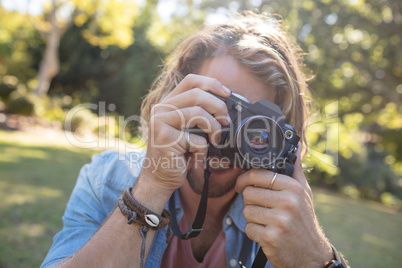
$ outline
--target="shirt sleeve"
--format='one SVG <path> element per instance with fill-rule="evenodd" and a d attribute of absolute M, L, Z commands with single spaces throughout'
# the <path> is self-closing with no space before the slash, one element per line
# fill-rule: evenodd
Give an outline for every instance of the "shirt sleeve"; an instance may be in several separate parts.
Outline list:
<path fill-rule="evenodd" d="M 72 255 L 88 242 L 115 206 L 118 197 L 127 186 L 133 185 L 133 177 L 124 161 L 119 161 L 119 153 L 108 151 L 98 155 L 94 156 L 91 163 L 84 166 L 80 172 L 75 186 L 68 202 L 63 218 L 63 229 L 54 236 L 52 245 L 41 267 L 52 267 L 63 261 L 66 258 Z M 118 185 L 112 183 L 121 180 Z"/>

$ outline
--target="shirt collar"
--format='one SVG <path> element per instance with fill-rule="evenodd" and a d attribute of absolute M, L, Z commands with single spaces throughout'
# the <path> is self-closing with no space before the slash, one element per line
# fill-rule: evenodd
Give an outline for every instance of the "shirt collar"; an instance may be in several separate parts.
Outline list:
<path fill-rule="evenodd" d="M 178 190 L 175 190 L 173 194 L 173 196 L 175 203 L 175 209 L 177 220 L 178 223 L 183 215 L 183 211 L 181 207 L 179 194 Z M 165 209 L 169 210 L 169 206 L 170 200 L 169 200 L 165 207 Z"/>

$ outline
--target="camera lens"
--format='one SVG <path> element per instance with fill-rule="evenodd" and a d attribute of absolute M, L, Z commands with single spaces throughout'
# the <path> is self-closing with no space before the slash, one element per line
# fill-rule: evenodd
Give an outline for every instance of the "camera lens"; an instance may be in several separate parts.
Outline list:
<path fill-rule="evenodd" d="M 266 149 L 269 145 L 269 135 L 268 133 L 264 131 L 259 130 L 248 134 L 249 143 L 252 148 L 257 151 L 260 151 Z"/>
<path fill-rule="evenodd" d="M 276 161 L 276 160 L 281 154 L 284 147 L 284 142 L 285 140 L 283 132 L 281 128 L 276 121 L 269 117 L 261 115 L 254 115 L 256 116 L 245 117 L 237 127 L 235 133 L 235 146 L 242 159 L 247 165 L 251 165 L 253 167 L 267 167 Z"/>

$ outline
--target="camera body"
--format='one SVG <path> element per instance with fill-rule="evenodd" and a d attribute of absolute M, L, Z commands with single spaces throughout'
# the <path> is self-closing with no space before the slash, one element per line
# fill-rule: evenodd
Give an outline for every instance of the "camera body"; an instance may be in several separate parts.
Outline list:
<path fill-rule="evenodd" d="M 252 104 L 244 97 L 233 92 L 229 97 L 224 98 L 209 92 L 226 103 L 231 122 L 228 126 L 222 126 L 222 131 L 219 144 L 216 146 L 209 144 L 209 153 L 218 156 L 228 158 L 234 165 L 246 170 L 253 168 L 262 168 L 290 176 L 293 174 L 297 148 L 300 137 L 298 136 L 294 127 L 286 123 L 283 113 L 277 105 L 265 99 Z M 192 128 L 189 132 L 204 136 L 208 141 L 208 135 L 198 128 Z"/>

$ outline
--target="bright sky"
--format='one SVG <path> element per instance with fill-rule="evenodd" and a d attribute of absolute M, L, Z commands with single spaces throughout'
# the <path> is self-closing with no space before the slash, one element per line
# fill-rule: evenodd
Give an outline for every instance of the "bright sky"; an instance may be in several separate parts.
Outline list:
<path fill-rule="evenodd" d="M 33 15 L 36 15 L 41 13 L 42 11 L 42 7 L 45 0 L 2 0 L 1 3 L 6 9 L 11 10 L 16 10 L 22 12 L 20 13 L 25 13 L 27 12 Z"/>
<path fill-rule="evenodd" d="M 29 13 L 33 15 L 41 14 L 43 4 L 48 0 L 2 0 L 1 3 L 6 9 L 11 10 L 16 10 L 22 13 Z M 177 5 L 177 0 L 160 0 L 158 6 L 157 11 L 163 22 L 168 22 L 170 17 L 173 13 L 180 14 L 180 12 L 186 13 L 187 9 L 186 5 Z M 217 12 L 208 15 L 207 20 L 207 24 L 213 24 L 222 22 L 227 20 L 226 10 L 222 8 L 218 8 Z M 144 4 L 146 0 L 136 0 L 140 5 Z M 253 2 L 258 2 L 261 0 L 253 0 Z M 70 10 L 64 10 L 68 13 Z M 194 1 L 200 1 L 196 0 Z"/>

